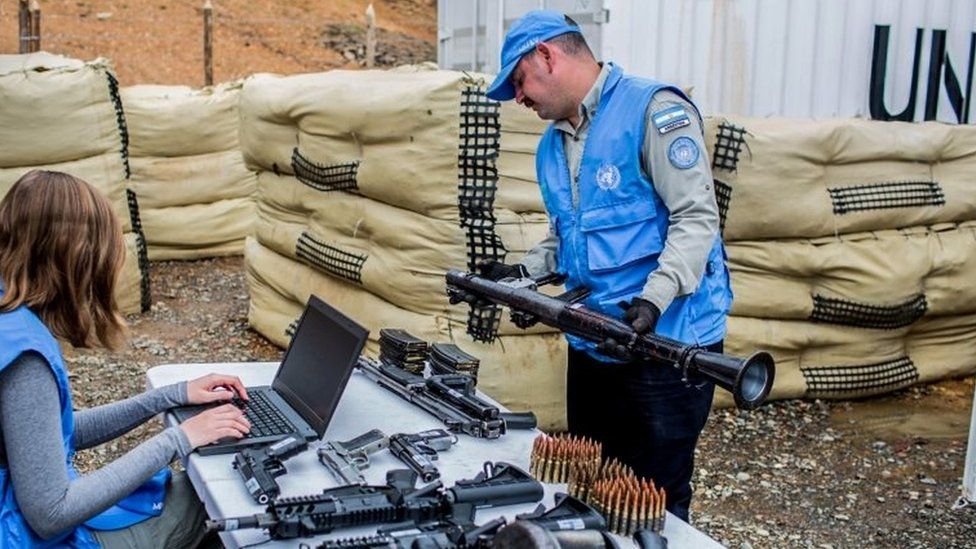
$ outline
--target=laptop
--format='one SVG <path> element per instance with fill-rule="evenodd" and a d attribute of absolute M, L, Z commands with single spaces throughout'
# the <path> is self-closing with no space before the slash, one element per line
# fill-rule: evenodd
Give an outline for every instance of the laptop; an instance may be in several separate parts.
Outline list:
<path fill-rule="evenodd" d="M 202 455 L 232 453 L 251 447 L 268 445 L 294 434 L 310 441 L 321 439 L 325 432 L 366 342 L 369 331 L 314 295 L 310 299 L 297 326 L 294 336 L 271 386 L 246 387 L 250 399 L 246 402 L 234 400 L 243 407 L 246 415 L 252 425 L 251 433 L 241 439 L 226 438 L 196 449 Z M 213 406 L 208 404 L 178 407 L 171 410 L 180 423 Z"/>

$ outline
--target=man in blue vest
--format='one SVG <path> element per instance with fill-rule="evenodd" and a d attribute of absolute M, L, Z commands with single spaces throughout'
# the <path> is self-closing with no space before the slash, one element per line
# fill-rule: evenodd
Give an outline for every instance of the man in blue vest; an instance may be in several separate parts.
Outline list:
<path fill-rule="evenodd" d="M 536 112 L 540 118 L 552 121 L 537 149 L 537 176 L 550 220 L 550 235 L 515 265 L 492 262 L 482 265 L 483 275 L 495 279 L 556 271 L 567 274 L 567 289 L 584 286 L 591 290 L 586 306 L 632 323 L 637 332 L 652 332 L 721 353 L 732 299 L 711 174 L 706 155 L 700 113 L 682 91 L 674 86 L 627 75 L 612 63 L 597 63 L 575 21 L 555 11 L 532 11 L 515 23 L 506 36 L 501 55 L 502 69 L 486 94 L 499 102 L 512 99 Z M 624 347 L 611 340 L 597 345 L 568 335 L 567 413 L 570 432 L 602 441 L 605 454 L 631 466 L 639 476 L 652 479 L 667 490 L 668 510 L 688 521 L 694 449 L 709 412 L 715 386 L 699 379 L 687 384 L 673 365 L 649 362 L 628 356 Z"/>

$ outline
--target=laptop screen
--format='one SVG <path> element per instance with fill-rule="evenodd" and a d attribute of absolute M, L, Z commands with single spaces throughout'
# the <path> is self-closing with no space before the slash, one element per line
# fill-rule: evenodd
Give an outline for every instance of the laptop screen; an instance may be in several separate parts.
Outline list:
<path fill-rule="evenodd" d="M 368 331 L 351 319 L 313 295 L 308 303 L 296 330 L 295 334 L 274 380 L 272 386 L 309 424 L 321 438 L 325 431 L 338 403 L 368 336 Z"/>

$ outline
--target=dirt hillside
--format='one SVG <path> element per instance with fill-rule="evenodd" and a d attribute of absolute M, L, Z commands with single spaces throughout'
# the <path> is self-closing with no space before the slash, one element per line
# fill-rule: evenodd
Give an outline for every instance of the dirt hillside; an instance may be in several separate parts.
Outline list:
<path fill-rule="evenodd" d="M 82 59 L 105 57 L 112 60 L 121 84 L 181 84 L 200 87 L 203 83 L 203 0 L 120 0 L 114 1 L 42 0 L 41 46 L 44 50 Z M 364 48 L 366 0 L 294 0 L 287 2 L 232 0 L 213 0 L 214 28 L 214 82 L 222 82 L 261 72 L 288 74 L 361 66 Z M 436 60 L 436 0 L 373 0 L 377 25 L 377 62 L 382 66 Z M 0 53 L 18 53 L 17 0 L 0 0 Z"/>

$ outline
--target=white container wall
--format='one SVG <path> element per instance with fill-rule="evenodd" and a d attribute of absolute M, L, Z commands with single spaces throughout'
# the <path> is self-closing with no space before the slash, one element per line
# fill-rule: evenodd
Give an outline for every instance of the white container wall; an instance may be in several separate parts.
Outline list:
<path fill-rule="evenodd" d="M 976 54 L 976 2 L 970 0 L 443 0 L 439 0 L 439 62 L 441 67 L 496 72 L 503 30 L 526 11 L 542 7 L 564 11 L 578 21 L 598 58 L 614 61 L 632 73 L 655 78 L 693 88 L 693 96 L 706 113 L 812 117 L 858 116 L 880 119 L 922 120 L 931 119 L 954 123 L 976 121 L 976 110 L 968 106 L 974 90 L 974 58 Z"/>

